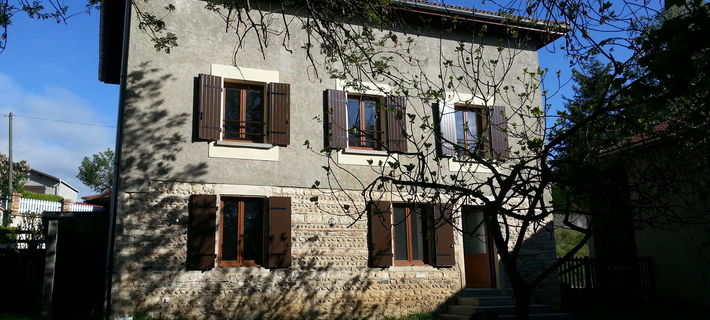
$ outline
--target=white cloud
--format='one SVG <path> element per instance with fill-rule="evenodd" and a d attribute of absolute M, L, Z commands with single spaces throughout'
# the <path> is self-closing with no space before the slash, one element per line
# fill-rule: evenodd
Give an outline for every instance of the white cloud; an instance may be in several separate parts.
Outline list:
<path fill-rule="evenodd" d="M 96 108 L 76 94 L 58 87 L 36 88 L 24 88 L 0 71 L 0 114 L 5 116 L 11 112 L 18 115 L 13 121 L 13 157 L 15 161 L 27 160 L 32 168 L 42 171 L 60 178 L 79 190 L 81 195 L 94 194 L 92 190 L 81 183 L 76 177 L 79 165 L 84 156 L 88 156 L 114 147 L 116 128 L 88 126 L 62 122 L 38 120 L 21 116 L 30 116 L 63 121 L 113 126 L 116 120 L 111 117 L 97 112 Z M 0 120 L 0 151 L 7 154 L 8 150 L 8 118 L 3 116 Z"/>

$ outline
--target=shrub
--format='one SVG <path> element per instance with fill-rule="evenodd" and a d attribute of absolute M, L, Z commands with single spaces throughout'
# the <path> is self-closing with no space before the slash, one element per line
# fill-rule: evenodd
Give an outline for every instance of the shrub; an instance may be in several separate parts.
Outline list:
<path fill-rule="evenodd" d="M 42 194 L 29 191 L 25 190 L 22 190 L 21 193 L 23 198 L 33 199 L 38 200 L 50 201 L 55 202 L 59 202 L 63 200 L 63 197 L 56 195 Z"/>
<path fill-rule="evenodd" d="M 18 229 L 15 227 L 4 227 L 0 226 L 0 243 L 9 243 L 14 242 L 17 238 L 17 233 Z"/>

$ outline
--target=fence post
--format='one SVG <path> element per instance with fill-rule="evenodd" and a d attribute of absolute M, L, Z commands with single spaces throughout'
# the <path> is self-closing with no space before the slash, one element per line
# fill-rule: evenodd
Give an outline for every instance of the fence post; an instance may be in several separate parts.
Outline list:
<path fill-rule="evenodd" d="M 61 212 L 67 212 L 71 211 L 72 202 L 73 201 L 68 199 L 64 199 L 60 202 L 62 203 Z"/>
<path fill-rule="evenodd" d="M 22 196 L 20 193 L 14 192 L 12 194 L 12 204 L 10 213 L 13 214 L 19 214 L 20 212 L 20 203 Z"/>

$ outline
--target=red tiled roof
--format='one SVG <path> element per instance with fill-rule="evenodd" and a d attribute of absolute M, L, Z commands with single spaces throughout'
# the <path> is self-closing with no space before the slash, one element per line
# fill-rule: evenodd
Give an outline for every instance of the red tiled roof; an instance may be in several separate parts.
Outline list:
<path fill-rule="evenodd" d="M 111 190 L 108 190 L 99 194 L 92 195 L 80 197 L 85 201 L 95 200 L 98 199 L 109 198 L 111 194 Z"/>

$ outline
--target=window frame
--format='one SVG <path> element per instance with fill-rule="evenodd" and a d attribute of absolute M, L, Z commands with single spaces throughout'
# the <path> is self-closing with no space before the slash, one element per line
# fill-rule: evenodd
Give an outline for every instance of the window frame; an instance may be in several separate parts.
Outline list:
<path fill-rule="evenodd" d="M 490 152 L 487 142 L 490 138 L 489 125 L 489 121 L 485 107 L 478 105 L 458 104 L 454 104 L 454 113 L 462 112 L 464 125 L 461 129 L 455 122 L 456 142 L 458 146 L 458 135 L 461 130 L 464 134 L 464 150 L 456 150 L 457 157 L 462 158 L 466 158 L 471 153 L 477 153 L 483 156 L 488 156 Z M 475 141 L 468 140 L 469 136 L 466 131 L 468 127 L 466 124 L 468 123 L 468 112 L 474 112 L 476 115 L 476 128 L 477 128 L 475 145 L 471 148 L 468 143 L 472 143 Z"/>
<path fill-rule="evenodd" d="M 347 138 L 347 149 L 369 150 L 378 151 L 382 150 L 386 140 L 385 134 L 386 134 L 383 122 L 383 97 L 371 95 L 352 93 L 347 93 L 346 98 L 346 124 L 349 128 L 346 128 Z M 373 139 L 375 147 L 367 147 L 367 134 L 361 128 L 365 127 L 365 101 L 369 101 L 375 101 L 376 111 L 376 121 L 375 135 Z M 359 101 L 359 108 L 358 117 L 360 120 L 358 124 L 359 138 L 360 144 L 356 146 L 351 145 L 351 129 L 349 126 L 350 121 L 349 116 L 349 99 L 355 99 Z"/>
<path fill-rule="evenodd" d="M 224 91 L 222 95 L 222 118 L 220 130 L 221 134 L 221 141 L 248 143 L 266 143 L 267 139 L 267 121 L 268 117 L 267 112 L 267 84 L 263 83 L 236 81 L 231 79 L 223 78 L 223 85 Z M 260 126 L 260 132 L 259 137 L 262 139 L 249 139 L 248 136 L 253 134 L 246 134 L 246 112 L 247 108 L 246 103 L 247 100 L 246 95 L 247 89 L 261 90 L 261 119 L 257 122 Z M 245 120 L 239 120 L 240 124 L 239 129 L 239 139 L 226 138 L 226 121 L 238 121 L 236 120 L 227 120 L 227 89 L 240 89 L 240 101 L 239 108 L 240 118 Z M 245 123 L 244 127 L 240 123 Z"/>
<path fill-rule="evenodd" d="M 220 204 L 219 211 L 218 240 L 217 259 L 217 266 L 222 267 L 261 267 L 262 265 L 256 260 L 245 260 L 244 257 L 244 206 L 245 200 L 259 200 L 261 203 L 260 210 L 261 227 L 259 241 L 261 241 L 261 249 L 258 253 L 263 261 L 265 242 L 264 234 L 266 208 L 265 198 L 254 197 L 232 196 L 220 196 L 219 203 Z M 223 254 L 222 250 L 223 246 L 223 242 L 225 238 L 224 233 L 225 200 L 235 200 L 238 206 L 237 223 L 237 231 L 236 260 L 222 260 Z"/>
<path fill-rule="evenodd" d="M 426 218 L 427 210 L 426 206 L 418 204 L 410 205 L 403 203 L 392 203 L 391 207 L 392 213 L 392 240 L 393 244 L 392 249 L 393 266 L 419 266 L 428 265 L 427 258 L 430 244 L 425 233 L 429 233 L 429 226 Z M 401 208 L 405 209 L 405 218 L 404 222 L 406 226 L 407 254 L 407 260 L 401 260 L 397 259 L 397 240 L 395 228 L 397 224 L 402 222 L 395 221 L 395 208 Z M 417 260 L 413 259 L 412 232 L 411 226 L 412 222 L 412 211 L 413 207 L 419 208 L 420 212 L 419 218 L 421 219 L 422 238 L 420 240 L 420 244 L 423 249 L 422 260 Z"/>

